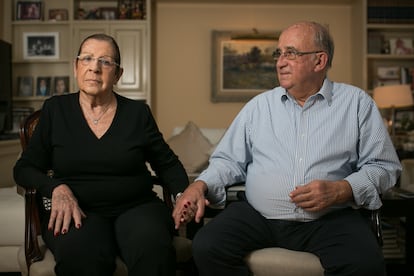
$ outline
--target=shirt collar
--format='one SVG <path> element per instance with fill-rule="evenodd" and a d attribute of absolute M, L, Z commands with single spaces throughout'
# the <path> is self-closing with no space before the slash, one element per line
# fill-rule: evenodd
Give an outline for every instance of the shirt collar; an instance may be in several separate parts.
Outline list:
<path fill-rule="evenodd" d="M 314 96 L 320 95 L 319 97 L 325 98 L 329 106 L 332 104 L 333 84 L 333 82 L 326 78 L 325 79 L 321 88 L 318 92 L 311 96 L 312 97 L 316 97 Z M 286 89 L 282 88 L 283 90 L 281 97 L 282 102 L 284 102 L 289 98 L 293 100 L 289 94 L 288 93 Z"/>

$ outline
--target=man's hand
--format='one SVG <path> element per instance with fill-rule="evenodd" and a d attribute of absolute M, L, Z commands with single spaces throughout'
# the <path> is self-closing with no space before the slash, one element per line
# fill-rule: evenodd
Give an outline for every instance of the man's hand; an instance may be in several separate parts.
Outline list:
<path fill-rule="evenodd" d="M 51 206 L 51 212 L 50 219 L 48 225 L 48 229 L 54 231 L 54 235 L 64 234 L 68 231 L 70 224 L 73 218 L 75 227 L 80 228 L 82 223 L 81 220 L 86 217 L 86 216 L 79 206 L 77 201 L 69 187 L 65 184 L 61 184 L 54 189 L 52 193 Z"/>
<path fill-rule="evenodd" d="M 203 216 L 204 216 L 205 206 L 209 205 L 209 201 L 204 196 L 207 190 L 207 186 L 204 182 L 200 181 L 196 181 L 188 186 L 181 196 L 177 199 L 174 210 L 172 215 L 174 219 L 175 224 L 175 228 L 178 229 L 181 224 L 185 224 L 189 222 L 194 218 L 198 224 Z"/>
<path fill-rule="evenodd" d="M 302 186 L 297 186 L 289 195 L 293 203 L 295 203 L 299 207 L 307 211 L 313 212 L 320 211 L 330 206 L 337 204 L 348 202 L 353 200 L 352 188 L 348 182 L 344 180 L 338 181 L 334 181 L 314 180 L 309 183 Z"/>

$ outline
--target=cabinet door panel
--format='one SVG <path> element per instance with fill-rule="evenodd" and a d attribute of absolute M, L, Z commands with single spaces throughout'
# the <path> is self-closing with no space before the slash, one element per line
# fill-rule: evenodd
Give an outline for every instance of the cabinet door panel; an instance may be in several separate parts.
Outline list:
<path fill-rule="evenodd" d="M 121 91 L 131 91 L 141 94 L 145 94 L 147 85 L 144 81 L 144 77 L 146 73 L 144 70 L 148 61 L 148 57 L 144 55 L 145 51 L 145 33 L 144 28 L 137 26 L 132 27 L 127 25 L 113 25 L 111 32 L 119 45 L 121 53 L 121 60 L 124 71 L 122 76 L 117 84 L 117 88 Z"/>

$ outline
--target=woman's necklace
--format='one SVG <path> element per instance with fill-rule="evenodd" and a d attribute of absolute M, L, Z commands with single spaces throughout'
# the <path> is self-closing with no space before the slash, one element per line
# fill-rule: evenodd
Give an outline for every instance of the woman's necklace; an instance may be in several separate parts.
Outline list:
<path fill-rule="evenodd" d="M 87 109 L 81 101 L 82 106 L 84 106 L 84 110 L 88 118 L 92 121 L 94 125 L 97 125 L 102 118 L 109 109 L 110 106 L 112 102 L 112 97 L 111 100 L 106 106 L 100 115 L 96 118 L 95 118 L 89 113 Z"/>

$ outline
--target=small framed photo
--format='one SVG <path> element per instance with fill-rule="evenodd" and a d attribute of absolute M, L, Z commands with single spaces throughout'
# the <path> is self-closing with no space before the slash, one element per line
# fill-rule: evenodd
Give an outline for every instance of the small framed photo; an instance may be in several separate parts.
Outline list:
<path fill-rule="evenodd" d="M 57 95 L 68 94 L 69 92 L 69 76 L 55 76 L 53 82 L 53 95 Z"/>
<path fill-rule="evenodd" d="M 103 7 L 101 8 L 100 9 L 100 18 L 106 20 L 113 20 L 117 19 L 117 15 L 118 9 L 114 7 Z"/>
<path fill-rule="evenodd" d="M 16 14 L 16 20 L 40 20 L 42 17 L 42 2 L 40 1 L 35 2 L 25 1 L 19 1 L 18 3 L 17 1 Z"/>
<path fill-rule="evenodd" d="M 59 59 L 59 32 L 30 33 L 29 33 L 23 33 L 23 55 L 24 59 Z"/>
<path fill-rule="evenodd" d="M 49 12 L 49 20 L 59 21 L 63 21 L 68 20 L 68 10 L 66 9 L 50 9 Z"/>
<path fill-rule="evenodd" d="M 410 38 L 391 38 L 390 41 L 390 48 L 391 54 L 396 55 L 410 55 L 414 53 L 413 48 L 413 40 Z"/>
<path fill-rule="evenodd" d="M 28 97 L 33 96 L 33 77 L 31 76 L 21 76 L 17 78 L 18 83 L 18 87 L 17 96 L 22 97 Z"/>
<path fill-rule="evenodd" d="M 37 83 L 36 96 L 50 96 L 51 94 L 51 77 L 38 77 L 37 79 Z"/>

